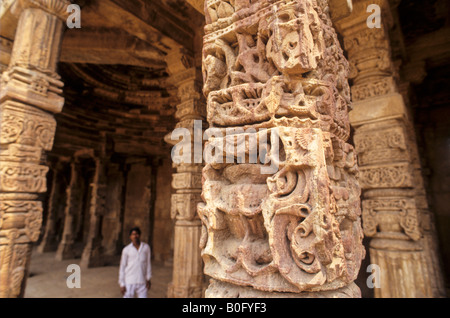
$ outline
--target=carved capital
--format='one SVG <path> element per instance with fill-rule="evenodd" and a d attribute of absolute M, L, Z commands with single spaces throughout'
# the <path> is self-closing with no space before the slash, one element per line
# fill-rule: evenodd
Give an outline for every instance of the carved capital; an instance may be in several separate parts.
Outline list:
<path fill-rule="evenodd" d="M 23 10 L 30 8 L 35 8 L 43 10 L 50 14 L 55 16 L 64 21 L 66 20 L 69 14 L 67 11 L 67 7 L 72 3 L 68 0 L 19 0 L 21 6 Z"/>
<path fill-rule="evenodd" d="M 363 200 L 363 222 L 364 234 L 367 236 L 386 239 L 405 240 L 412 240 L 416 241 L 420 239 L 422 235 L 419 229 L 419 219 L 416 207 L 415 200 L 412 198 L 390 197 L 381 197 L 377 199 Z"/>
<path fill-rule="evenodd" d="M 197 205 L 201 200 L 200 191 L 197 192 L 179 193 L 172 194 L 171 201 L 171 218 L 173 219 L 191 221 L 197 219 L 198 221 L 197 210 Z"/>

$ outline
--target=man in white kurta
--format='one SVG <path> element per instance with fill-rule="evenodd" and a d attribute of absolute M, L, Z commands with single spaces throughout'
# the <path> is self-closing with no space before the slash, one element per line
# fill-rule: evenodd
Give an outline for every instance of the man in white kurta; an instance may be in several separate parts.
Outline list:
<path fill-rule="evenodd" d="M 130 230 L 130 235 L 131 243 L 125 247 L 122 252 L 119 271 L 119 285 L 124 298 L 132 298 L 136 297 L 141 298 L 147 298 L 147 294 L 151 284 L 151 278 L 152 274 L 151 269 L 151 253 L 150 246 L 146 243 L 140 241 L 140 235 L 141 233 L 139 228 L 134 228 Z"/>

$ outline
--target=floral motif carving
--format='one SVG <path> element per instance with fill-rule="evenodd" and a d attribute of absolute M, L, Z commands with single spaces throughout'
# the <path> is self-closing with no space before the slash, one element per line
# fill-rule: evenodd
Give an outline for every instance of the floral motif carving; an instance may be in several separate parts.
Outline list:
<path fill-rule="evenodd" d="M 407 150 L 407 146 L 405 138 L 405 132 L 401 126 L 396 126 L 398 127 L 381 128 L 373 130 L 358 130 L 355 134 L 354 139 L 358 154 L 358 163 L 362 166 L 386 162 L 399 161 L 409 161 L 409 156 Z"/>
<path fill-rule="evenodd" d="M 402 163 L 386 165 L 368 166 L 360 167 L 360 184 L 363 189 L 380 188 L 392 188 L 413 187 L 413 183 L 411 167 L 407 161 L 406 163 Z"/>

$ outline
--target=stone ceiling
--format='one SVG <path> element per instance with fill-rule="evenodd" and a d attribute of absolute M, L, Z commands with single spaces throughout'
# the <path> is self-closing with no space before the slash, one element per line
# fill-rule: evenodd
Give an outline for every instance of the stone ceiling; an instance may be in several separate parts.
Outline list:
<path fill-rule="evenodd" d="M 176 99 L 168 94 L 166 82 L 167 75 L 163 69 L 150 69 L 136 66 L 114 65 L 74 64 L 60 63 L 60 73 L 65 83 L 64 95 L 65 99 L 65 105 L 63 111 L 55 116 L 58 124 L 53 151 L 54 154 L 69 155 L 81 149 L 90 148 L 100 152 L 105 145 L 109 151 L 131 155 L 150 156 L 167 156 L 170 152 L 169 145 L 165 144 L 163 140 L 164 136 L 172 130 L 175 125 L 175 121 L 173 116 Z"/>
<path fill-rule="evenodd" d="M 84 149 L 92 149 L 96 152 L 116 153 L 131 156 L 169 156 L 171 145 L 166 144 L 163 139 L 175 126 L 176 122 L 174 115 L 177 102 L 176 89 L 168 84 L 166 57 L 170 52 L 181 50 L 193 54 L 195 29 L 202 25 L 203 17 L 184 0 L 84 0 L 75 2 L 81 6 L 81 29 L 67 29 L 64 35 L 60 59 L 59 72 L 65 85 L 64 90 L 65 104 L 62 113 L 55 115 L 58 124 L 53 151 L 50 155 L 69 156 Z"/>

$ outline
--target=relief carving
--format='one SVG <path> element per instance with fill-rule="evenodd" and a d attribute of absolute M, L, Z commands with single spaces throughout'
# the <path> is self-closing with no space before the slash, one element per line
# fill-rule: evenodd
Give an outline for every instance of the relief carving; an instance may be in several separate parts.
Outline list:
<path fill-rule="evenodd" d="M 4 231 L 9 231 L 13 229 L 16 231 L 17 235 L 16 239 L 21 236 L 21 242 L 35 242 L 39 238 L 42 221 L 42 206 L 40 201 L 2 201 L 0 203 L 0 233 Z"/>
<path fill-rule="evenodd" d="M 14 192 L 37 193 L 43 193 L 47 191 L 46 182 L 46 175 L 49 169 L 48 167 L 34 164 L 28 164 L 24 163 L 18 164 L 9 163 L 0 161 L 0 191 L 5 192 Z"/>
<path fill-rule="evenodd" d="M 222 293 L 214 288 L 218 281 L 236 286 L 250 286 L 257 291 L 285 292 L 303 295 L 307 292 L 332 290 L 351 285 L 357 275 L 361 261 L 365 254 L 362 244 L 361 211 L 359 205 L 360 188 L 357 181 L 358 170 L 355 150 L 346 142 L 350 132 L 348 117 L 350 91 L 347 80 L 349 68 L 328 15 L 327 1 L 292 1 L 206 1 L 207 22 L 203 54 L 204 93 L 207 98 L 208 122 L 222 132 L 221 136 L 231 129 L 237 138 L 211 136 L 204 147 L 216 149 L 214 160 L 203 168 L 202 202 L 197 207 L 203 226 L 201 245 L 206 274 L 215 280 L 206 294 L 213 297 Z M 229 146 L 239 150 L 230 155 Z M 260 145 L 265 144 L 263 153 L 256 145 Z"/>
<path fill-rule="evenodd" d="M 16 143 L 24 146 L 33 147 L 45 150 L 50 150 L 53 145 L 54 136 L 56 128 L 56 120 L 50 115 L 34 108 L 23 104 L 11 101 L 7 101 L 0 106 L 0 118 L 1 122 L 0 133 L 0 147 L 6 146 L 9 144 Z"/>
<path fill-rule="evenodd" d="M 404 240 L 411 239 L 415 241 L 419 240 L 422 236 L 419 228 L 418 216 L 414 199 L 396 198 L 382 198 L 384 199 L 372 200 L 363 200 L 363 226 L 365 235 L 372 237 L 398 239 L 402 239 Z"/>
<path fill-rule="evenodd" d="M 352 96 L 354 101 L 358 101 L 363 100 L 368 98 L 380 96 L 396 92 L 396 86 L 394 81 L 392 77 L 386 77 L 388 78 L 381 79 L 377 81 L 359 85 L 355 85 L 351 87 Z"/>
<path fill-rule="evenodd" d="M 370 237 L 370 250 L 371 264 L 379 264 L 382 275 L 380 282 L 381 288 L 375 288 L 375 297 L 428 297 L 432 295 L 430 286 L 436 286 L 436 272 L 432 265 L 433 251 L 424 243 L 426 235 L 423 231 L 427 226 L 427 221 L 422 219 L 422 210 L 427 207 L 417 189 L 421 187 L 421 177 L 417 177 L 416 171 L 418 167 L 415 152 L 416 145 L 410 129 L 411 125 L 407 103 L 403 99 L 397 83 L 398 77 L 397 69 L 399 65 L 391 57 L 391 35 L 395 12 L 391 12 L 394 8 L 388 0 L 377 1 L 377 5 L 382 7 L 380 28 L 367 28 L 367 6 L 373 4 L 368 0 L 353 1 L 353 14 L 338 21 L 337 25 L 342 35 L 350 63 L 350 76 L 353 80 L 351 91 L 356 111 L 353 117 L 355 130 L 354 139 L 358 156 L 360 183 L 363 190 L 362 201 L 364 234 Z"/>
<path fill-rule="evenodd" d="M 368 166 L 360 167 L 360 184 L 363 189 L 382 188 L 392 188 L 413 187 L 413 179 L 411 173 L 411 168 L 408 162 L 404 163 L 388 164 L 373 166 Z"/>
<path fill-rule="evenodd" d="M 359 129 L 355 134 L 354 138 L 356 147 L 358 154 L 358 164 L 361 166 L 386 162 L 399 161 L 409 161 L 409 155 L 407 150 L 407 146 L 405 138 L 405 132 L 402 126 L 396 126 L 398 127 L 387 128 L 383 128 L 367 130 Z"/>

